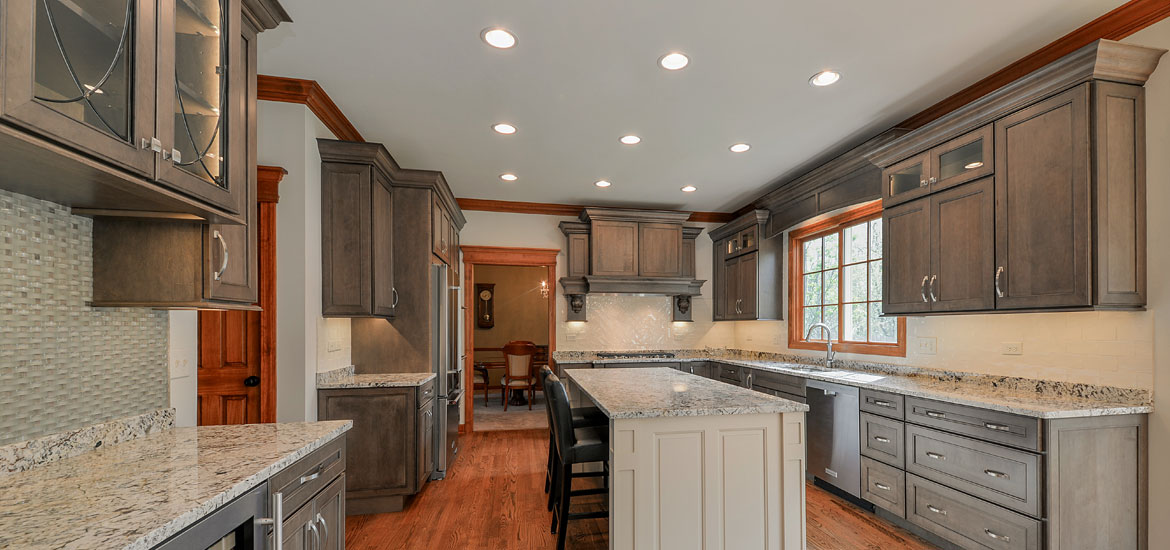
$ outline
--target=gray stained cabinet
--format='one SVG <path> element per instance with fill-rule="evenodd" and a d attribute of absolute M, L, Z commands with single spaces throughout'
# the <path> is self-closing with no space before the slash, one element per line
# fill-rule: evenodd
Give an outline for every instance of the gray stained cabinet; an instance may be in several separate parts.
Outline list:
<path fill-rule="evenodd" d="M 405 497 L 418 493 L 429 480 L 434 467 L 433 431 L 434 427 L 433 392 L 424 393 L 424 387 L 390 387 L 386 388 L 318 389 L 318 417 L 322 420 L 353 420 L 353 428 L 348 433 L 346 497 L 345 511 L 351 515 L 389 512 L 402 510 Z"/>
<path fill-rule="evenodd" d="M 329 317 L 370 317 L 393 318 L 397 303 L 394 273 L 394 216 L 393 189 L 385 162 L 389 155 L 382 146 L 322 139 L 319 144 L 322 159 L 321 196 L 322 274 L 322 315 Z"/>
<path fill-rule="evenodd" d="M 783 254 L 782 236 L 761 240 L 768 217 L 767 210 L 756 210 L 712 231 L 711 236 L 713 241 L 714 321 L 782 319 L 782 293 L 780 289 Z"/>
<path fill-rule="evenodd" d="M 1165 51 L 1101 40 L 894 141 L 869 157 L 883 169 L 884 229 L 884 312 L 895 314 L 1144 307 L 1146 300 L 1146 215 L 1144 82 Z"/>

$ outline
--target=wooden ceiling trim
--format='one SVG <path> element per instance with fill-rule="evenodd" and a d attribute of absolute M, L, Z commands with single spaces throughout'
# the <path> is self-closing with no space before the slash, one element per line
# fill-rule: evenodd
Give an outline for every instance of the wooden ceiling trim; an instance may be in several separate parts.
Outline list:
<path fill-rule="evenodd" d="M 1120 40 L 1130 35 L 1170 16 L 1170 3 L 1166 0 L 1132 0 L 1122 5 L 964 89 L 897 124 L 897 128 L 916 129 L 957 109 L 1099 39 Z"/>
<path fill-rule="evenodd" d="M 464 198 L 458 198 L 457 202 L 462 210 L 485 211 L 575 217 L 579 216 L 582 210 L 592 206 L 563 204 Z M 701 223 L 726 223 L 735 217 L 734 213 L 714 212 L 691 212 L 687 221 Z"/>
<path fill-rule="evenodd" d="M 259 100 L 305 104 L 338 139 L 346 141 L 364 142 L 364 139 L 323 89 L 316 81 L 266 75 L 257 75 L 257 94 Z"/>

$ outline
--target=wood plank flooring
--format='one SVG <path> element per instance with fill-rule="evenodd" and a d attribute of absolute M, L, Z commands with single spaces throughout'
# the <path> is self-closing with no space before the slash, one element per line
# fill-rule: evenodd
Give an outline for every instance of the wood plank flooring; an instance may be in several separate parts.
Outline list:
<path fill-rule="evenodd" d="M 555 536 L 549 533 L 550 513 L 545 510 L 546 497 L 543 488 L 548 436 L 545 430 L 474 432 L 461 437 L 462 451 L 448 480 L 429 483 L 401 513 L 348 517 L 346 527 L 346 545 L 349 550 L 421 550 L 444 549 L 492 550 L 547 550 L 555 548 Z M 810 485 L 807 489 L 807 536 L 809 550 L 928 550 L 934 547 L 911 534 L 853 506 L 837 497 Z M 570 521 L 567 549 L 576 550 L 604 550 L 608 548 L 607 521 L 603 520 Z M 574 511 L 602 509 L 604 496 L 574 499 Z"/>

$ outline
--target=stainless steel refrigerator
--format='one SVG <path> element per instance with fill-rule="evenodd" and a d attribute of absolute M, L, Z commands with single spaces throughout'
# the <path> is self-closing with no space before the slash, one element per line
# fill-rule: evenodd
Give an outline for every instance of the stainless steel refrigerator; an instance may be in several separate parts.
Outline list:
<path fill-rule="evenodd" d="M 432 367 L 436 375 L 437 396 L 435 405 L 436 411 L 435 447 L 436 469 L 431 479 L 442 479 L 446 477 L 459 452 L 458 429 L 460 422 L 460 410 L 464 393 L 463 367 L 458 352 L 459 287 L 447 265 L 436 264 L 431 266 L 431 295 Z"/>

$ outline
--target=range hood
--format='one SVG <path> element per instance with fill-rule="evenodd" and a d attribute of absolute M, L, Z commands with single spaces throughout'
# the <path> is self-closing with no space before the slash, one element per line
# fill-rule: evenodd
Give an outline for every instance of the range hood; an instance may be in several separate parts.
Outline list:
<path fill-rule="evenodd" d="M 569 301 L 569 320 L 585 320 L 585 296 L 592 294 L 664 295 L 673 297 L 676 320 L 690 320 L 690 297 L 701 294 L 701 288 L 705 281 L 695 279 L 695 240 L 702 231 L 701 227 L 684 226 L 690 213 L 673 211 L 602 208 L 585 208 L 576 222 L 561 222 L 560 228 L 567 238 L 568 271 L 559 281 Z"/>

